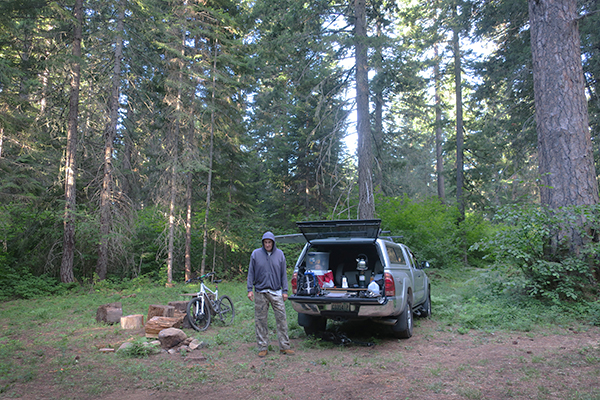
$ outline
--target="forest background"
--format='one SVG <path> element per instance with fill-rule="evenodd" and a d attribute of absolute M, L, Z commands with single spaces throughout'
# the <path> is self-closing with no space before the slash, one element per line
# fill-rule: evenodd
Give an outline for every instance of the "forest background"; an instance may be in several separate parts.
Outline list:
<path fill-rule="evenodd" d="M 146 280 L 167 285 L 210 270 L 227 279 L 244 278 L 251 250 L 259 246 L 262 232 L 295 233 L 295 221 L 318 219 L 352 219 L 360 216 L 359 165 L 364 137 L 359 137 L 358 155 L 345 145 L 354 128 L 357 45 L 367 49 L 370 151 L 367 157 L 374 201 L 374 215 L 392 235 L 401 235 L 419 258 L 438 268 L 485 267 L 492 271 L 490 287 L 497 291 L 519 290 L 557 302 L 567 299 L 597 302 L 598 251 L 596 232 L 600 219 L 596 202 L 549 210 L 540 199 L 545 184 L 538 168 L 539 155 L 529 11 L 527 0 L 485 1 L 364 1 L 365 36 L 357 37 L 357 2 L 324 0 L 190 1 L 133 0 L 13 1 L 0 2 L 0 281 L 3 298 L 25 298 L 101 281 Z M 598 176 L 600 41 L 598 1 L 571 2 L 576 10 L 592 149 Z M 590 239 L 576 249 L 555 241 L 557 228 L 568 226 Z M 290 261 L 299 253 L 297 247 L 283 247 Z"/>

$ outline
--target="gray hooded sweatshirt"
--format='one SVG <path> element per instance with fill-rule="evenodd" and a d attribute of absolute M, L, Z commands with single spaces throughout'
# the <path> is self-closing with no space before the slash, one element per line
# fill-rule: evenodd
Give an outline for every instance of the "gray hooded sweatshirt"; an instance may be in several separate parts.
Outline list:
<path fill-rule="evenodd" d="M 258 291 L 271 290 L 276 291 L 281 289 L 283 293 L 288 293 L 288 286 L 286 270 L 286 260 L 283 251 L 277 248 L 275 242 L 275 235 L 271 232 L 266 232 L 262 238 L 263 244 L 265 239 L 271 239 L 273 242 L 273 248 L 270 256 L 263 246 L 253 251 L 251 256 L 248 273 L 247 282 L 247 288 L 248 292 L 252 291 L 253 287 Z"/>

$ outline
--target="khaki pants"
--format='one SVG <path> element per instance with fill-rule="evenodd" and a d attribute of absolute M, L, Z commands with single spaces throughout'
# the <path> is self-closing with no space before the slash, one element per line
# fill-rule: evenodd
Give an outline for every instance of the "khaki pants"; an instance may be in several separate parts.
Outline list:
<path fill-rule="evenodd" d="M 287 329 L 287 320 L 284 302 L 282 296 L 277 296 L 267 292 L 265 293 L 255 292 L 255 326 L 257 342 L 259 351 L 267 350 L 269 341 L 268 326 L 268 309 L 270 304 L 273 309 L 276 322 L 276 327 L 280 350 L 290 349 L 290 344 Z"/>

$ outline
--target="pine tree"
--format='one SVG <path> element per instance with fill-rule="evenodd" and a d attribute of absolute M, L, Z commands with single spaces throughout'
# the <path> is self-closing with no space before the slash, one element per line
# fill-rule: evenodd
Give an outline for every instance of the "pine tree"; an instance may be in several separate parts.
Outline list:
<path fill-rule="evenodd" d="M 368 60 L 367 54 L 368 50 L 367 35 L 366 7 L 365 0 L 355 0 L 354 4 L 355 20 L 354 32 L 355 48 L 356 78 L 357 129 L 358 137 L 358 176 L 359 194 L 358 217 L 361 219 L 370 219 L 374 217 L 375 213 L 375 202 L 374 200 L 372 166 L 373 162 L 372 145 L 372 132 L 370 120 L 369 101 Z"/>
<path fill-rule="evenodd" d="M 340 39 L 337 33 L 323 29 L 323 24 L 330 23 L 331 11 L 329 3 L 317 1 L 309 3 L 309 8 L 295 1 L 277 2 L 265 1 L 256 4 L 253 10 L 259 23 L 254 30 L 254 37 L 260 38 L 253 46 L 252 68 L 257 71 L 251 111 L 251 133 L 255 141 L 254 148 L 262 162 L 256 172 L 260 179 L 256 184 L 262 189 L 256 194 L 264 214 L 281 221 L 293 228 L 290 222 L 298 218 L 324 218 L 338 195 L 345 172 L 339 165 L 342 157 L 342 138 L 347 109 L 341 96 L 348 83 L 347 73 L 335 64 L 341 55 L 333 46 Z"/>
<path fill-rule="evenodd" d="M 593 154 L 588 122 L 587 105 L 580 52 L 580 41 L 577 20 L 577 2 L 550 0 L 542 2 L 529 0 L 529 8 L 533 62 L 534 87 L 539 148 L 539 168 L 542 182 L 541 193 L 541 203 L 555 209 L 562 207 L 576 205 L 594 205 L 599 202 L 598 187 L 593 160 Z M 584 243 L 584 237 L 574 231 L 564 232 L 558 234 L 567 237 L 572 250 L 577 251 Z"/>
<path fill-rule="evenodd" d="M 121 64 L 123 56 L 123 38 L 125 11 L 125 0 L 120 0 L 117 5 L 116 13 L 117 17 L 115 44 L 113 73 L 108 108 L 108 120 L 104 132 L 104 155 L 102 185 L 100 195 L 100 242 L 98 252 L 98 259 L 96 269 L 96 273 L 101 280 L 106 278 L 109 256 L 109 236 L 112 230 L 111 203 L 114 202 L 113 149 L 113 143 L 116 137 L 117 129 L 119 106 L 120 108 L 119 98 L 121 90 Z"/>
<path fill-rule="evenodd" d="M 75 242 L 76 186 L 76 159 L 78 128 L 79 110 L 79 98 L 81 70 L 81 50 L 83 15 L 83 0 L 75 0 L 73 8 L 74 19 L 73 32 L 72 53 L 73 59 L 70 66 L 71 70 L 69 104 L 69 109 L 67 133 L 67 144 L 65 160 L 65 199 L 64 232 L 63 253 L 60 271 L 61 281 L 66 283 L 74 281 L 73 264 L 74 260 Z"/>

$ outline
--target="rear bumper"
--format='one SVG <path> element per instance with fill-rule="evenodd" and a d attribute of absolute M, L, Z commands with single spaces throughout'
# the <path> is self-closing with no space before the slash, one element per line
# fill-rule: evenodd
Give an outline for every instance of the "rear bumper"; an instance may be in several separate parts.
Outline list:
<path fill-rule="evenodd" d="M 395 302 L 387 298 L 337 298 L 333 299 L 326 296 L 294 296 L 288 298 L 292 303 L 292 307 L 299 313 L 316 316 L 321 316 L 334 319 L 339 318 L 349 319 L 356 318 L 382 318 L 391 316 L 395 314 Z"/>

